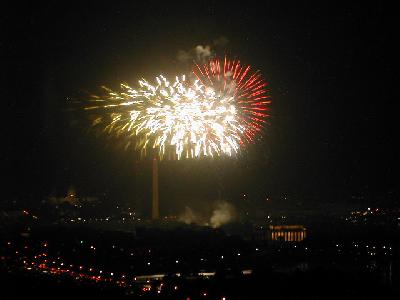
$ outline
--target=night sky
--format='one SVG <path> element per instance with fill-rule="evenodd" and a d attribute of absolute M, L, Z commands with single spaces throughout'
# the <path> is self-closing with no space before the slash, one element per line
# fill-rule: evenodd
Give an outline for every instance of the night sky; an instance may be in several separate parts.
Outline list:
<path fill-rule="evenodd" d="M 224 47 L 214 47 L 218 54 L 236 57 L 260 70 L 270 85 L 273 102 L 271 123 L 261 141 L 250 147 L 234 160 L 166 162 L 160 164 L 161 196 L 173 203 L 183 204 L 217 197 L 218 184 L 223 186 L 224 196 L 235 200 L 243 191 L 257 197 L 286 194 L 306 201 L 351 203 L 353 195 L 364 195 L 366 203 L 398 194 L 395 164 L 398 154 L 394 145 L 397 115 L 394 106 L 397 96 L 394 91 L 399 72 L 394 65 L 394 46 L 397 35 L 394 18 L 390 16 L 391 8 L 377 3 L 373 5 L 324 3 L 317 5 L 306 2 L 295 5 L 279 1 L 263 4 L 224 2 L 187 2 L 183 5 L 175 5 L 171 2 L 161 5 L 153 1 L 116 3 L 104 5 L 94 2 L 90 4 L 24 4 L 2 11 L 1 59 L 3 76 L 2 101 L 3 108 L 2 125 L 5 167 L 3 171 L 4 197 L 37 200 L 50 194 L 63 195 L 70 185 L 74 185 L 79 193 L 87 195 L 106 193 L 114 200 L 145 199 L 149 180 L 149 164 L 145 161 L 137 162 L 132 152 L 124 152 L 104 137 L 97 137 L 88 130 L 83 117 L 70 111 L 69 99 L 78 96 L 84 91 L 96 92 L 101 84 L 116 87 L 121 80 L 133 84 L 141 77 L 151 78 L 160 73 L 173 74 L 183 69 L 176 57 L 179 50 L 189 51 L 198 45 L 213 45 L 214 40 L 224 36 L 230 42 Z"/>

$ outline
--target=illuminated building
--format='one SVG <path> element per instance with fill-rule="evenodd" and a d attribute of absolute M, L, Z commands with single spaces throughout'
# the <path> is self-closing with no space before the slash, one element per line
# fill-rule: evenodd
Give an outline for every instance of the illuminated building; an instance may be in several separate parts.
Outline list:
<path fill-rule="evenodd" d="M 307 232 L 306 228 L 302 225 L 270 225 L 266 227 L 262 226 L 256 228 L 254 234 L 254 240 L 266 240 L 275 242 L 300 242 L 304 240 L 307 236 Z"/>
<path fill-rule="evenodd" d="M 79 197 L 77 196 L 74 188 L 70 187 L 68 190 L 67 195 L 64 197 L 56 197 L 52 196 L 47 198 L 47 202 L 50 204 L 55 205 L 60 205 L 64 203 L 67 203 L 73 206 L 80 206 L 89 203 L 94 203 L 99 201 L 98 197 Z"/>
<path fill-rule="evenodd" d="M 268 231 L 268 239 L 274 241 L 295 242 L 299 242 L 303 241 L 306 237 L 306 228 L 302 225 L 270 225 Z"/>

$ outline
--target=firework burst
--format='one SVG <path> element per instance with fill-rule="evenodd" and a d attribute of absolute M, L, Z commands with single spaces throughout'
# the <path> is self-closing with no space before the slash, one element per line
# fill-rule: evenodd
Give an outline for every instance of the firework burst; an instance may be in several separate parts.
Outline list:
<path fill-rule="evenodd" d="M 184 75 L 177 77 L 172 82 L 160 74 L 152 84 L 144 79 L 139 81 L 139 88 L 135 89 L 125 84 L 121 84 L 121 90 L 116 92 L 104 87 L 107 93 L 104 99 L 97 97 L 91 100 L 97 103 L 84 108 L 88 110 L 102 110 L 101 114 L 94 120 L 93 125 L 98 126 L 102 125 L 105 132 L 119 136 L 123 135 L 128 137 L 127 148 L 132 144 L 145 155 L 149 148 L 155 148 L 161 158 L 171 151 L 177 158 L 222 155 L 231 156 L 238 152 L 243 144 L 254 141 L 256 135 L 262 128 L 268 116 L 268 106 L 270 102 L 265 83 L 258 72 L 250 74 L 250 66 L 242 67 L 239 61 L 230 62 L 226 58 L 223 63 L 216 59 L 203 66 L 195 65 L 193 80 Z"/>
<path fill-rule="evenodd" d="M 267 92 L 267 83 L 263 81 L 262 77 L 259 71 L 252 73 L 250 71 L 251 67 L 241 65 L 240 61 L 230 61 L 226 59 L 222 62 L 218 59 L 210 60 L 208 64 L 200 66 L 197 63 L 193 72 L 202 84 L 208 86 L 218 93 L 221 99 L 230 99 L 230 101 L 238 110 L 238 119 L 245 129 L 241 135 L 241 143 L 254 141 L 256 135 L 264 126 L 267 117 L 269 117 L 269 106 L 271 102 L 270 97 Z"/>

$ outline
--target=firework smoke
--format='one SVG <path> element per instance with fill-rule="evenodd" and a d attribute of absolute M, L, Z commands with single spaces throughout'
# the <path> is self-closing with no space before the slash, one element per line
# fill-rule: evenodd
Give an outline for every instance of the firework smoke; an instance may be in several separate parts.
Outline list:
<path fill-rule="evenodd" d="M 206 215 L 197 213 L 189 207 L 186 206 L 184 211 L 180 216 L 179 214 L 178 220 L 186 224 L 199 224 L 212 227 L 217 228 L 228 223 L 233 221 L 236 217 L 236 211 L 233 205 L 225 201 L 217 201 L 215 205 L 215 209 L 212 211 L 211 216 L 207 217 Z"/>
<path fill-rule="evenodd" d="M 210 59 L 212 59 L 216 57 L 215 49 L 220 49 L 225 47 L 229 42 L 228 38 L 221 36 L 213 40 L 213 42 L 208 45 L 198 45 L 189 51 L 185 50 L 179 50 L 177 56 L 178 61 L 182 63 L 191 63 L 195 62 L 198 63 L 203 64 L 207 63 Z"/>
<path fill-rule="evenodd" d="M 190 207 L 186 206 L 184 212 L 178 218 L 179 221 L 184 223 L 187 224 L 197 223 L 198 222 L 198 218 L 194 213 L 192 209 Z"/>
<path fill-rule="evenodd" d="M 233 221 L 236 215 L 235 210 L 233 206 L 227 202 L 223 201 L 224 202 L 218 202 L 217 205 L 216 209 L 214 210 L 210 219 L 210 223 L 213 228 L 216 228 Z"/>

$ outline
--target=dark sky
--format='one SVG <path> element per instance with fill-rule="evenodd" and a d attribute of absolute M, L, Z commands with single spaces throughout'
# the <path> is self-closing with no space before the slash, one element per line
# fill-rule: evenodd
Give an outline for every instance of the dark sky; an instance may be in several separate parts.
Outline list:
<path fill-rule="evenodd" d="M 228 54 L 260 69 L 269 83 L 273 100 L 271 123 L 263 140 L 246 151 L 236 160 L 164 163 L 160 166 L 162 194 L 183 204 L 188 199 L 214 198 L 220 181 L 227 197 L 235 198 L 243 191 L 258 197 L 265 194 L 279 195 L 286 192 L 295 197 L 325 201 L 349 201 L 351 195 L 365 194 L 368 199 L 397 192 L 395 161 L 398 155 L 394 145 L 397 114 L 393 107 L 398 94 L 394 92 L 399 73 L 394 64 L 394 48 L 397 25 L 390 13 L 392 9 L 381 4 L 318 4 L 275 1 L 254 4 L 217 1 L 209 2 L 188 2 L 184 5 L 146 1 L 141 4 L 131 1 L 103 4 L 94 1 L 90 4 L 24 4 L 2 11 L 2 76 L 3 131 L 5 155 L 5 194 L 36 199 L 51 193 L 63 195 L 70 184 L 83 194 L 108 193 L 117 199 L 146 197 L 145 189 L 148 182 L 148 163 L 135 161 L 131 153 L 124 152 L 87 131 L 79 117 L 68 111 L 67 97 L 74 97 L 83 90 L 96 91 L 101 84 L 115 86 L 122 81 L 133 83 L 141 76 L 150 78 L 161 72 L 168 74 L 180 71 L 176 58 L 178 50 L 189 50 L 198 45 L 212 44 L 213 39 L 225 36 L 230 42 L 218 55 Z M 78 118 L 78 125 L 71 124 Z"/>

